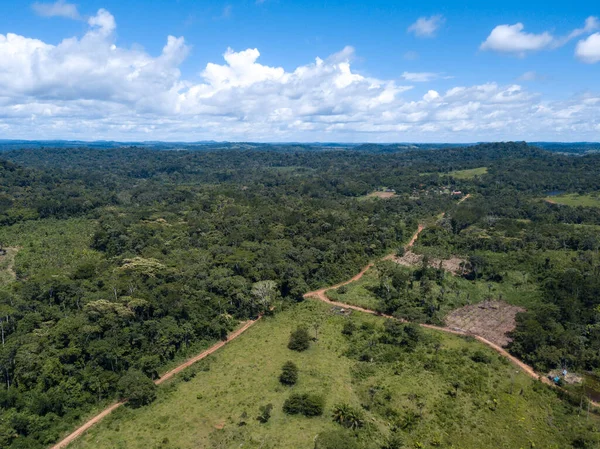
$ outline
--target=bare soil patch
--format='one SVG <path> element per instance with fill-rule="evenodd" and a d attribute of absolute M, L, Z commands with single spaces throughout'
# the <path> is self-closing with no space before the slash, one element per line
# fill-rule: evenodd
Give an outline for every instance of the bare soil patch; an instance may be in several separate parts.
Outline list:
<path fill-rule="evenodd" d="M 450 328 L 457 329 L 480 336 L 502 347 L 507 346 L 511 340 L 506 334 L 515 329 L 516 325 L 516 317 L 517 313 L 524 312 L 524 308 L 513 306 L 501 301 L 485 301 L 481 303 L 465 306 L 455 310 L 448 314 L 445 319 L 446 325 Z"/>
<path fill-rule="evenodd" d="M 469 265 L 467 260 L 454 256 L 452 258 L 443 260 L 432 258 L 429 259 L 429 266 L 437 268 L 439 267 L 441 262 L 442 269 L 456 275 L 467 273 L 470 270 Z M 411 251 L 407 251 L 402 257 L 396 257 L 392 258 L 393 261 L 401 265 L 409 267 L 413 267 L 421 265 L 423 260 L 423 255 L 416 254 Z"/>
<path fill-rule="evenodd" d="M 16 274 L 14 270 L 14 260 L 19 248 L 15 247 L 4 247 L 0 252 L 0 282 L 6 282 L 11 281 L 16 279 Z"/>
<path fill-rule="evenodd" d="M 367 196 L 370 197 L 375 197 L 383 199 L 386 199 L 391 198 L 396 196 L 396 192 L 384 191 L 376 191 L 378 192 L 373 192 L 368 194 Z"/>

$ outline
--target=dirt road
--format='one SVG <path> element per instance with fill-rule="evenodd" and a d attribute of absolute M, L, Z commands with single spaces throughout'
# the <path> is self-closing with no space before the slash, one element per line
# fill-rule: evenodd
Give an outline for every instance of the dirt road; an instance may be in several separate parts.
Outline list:
<path fill-rule="evenodd" d="M 374 263 L 370 263 L 363 268 L 360 272 L 350 279 L 348 280 L 332 286 L 323 288 L 315 291 L 308 292 L 304 294 L 304 298 L 308 298 L 313 297 L 334 305 L 339 305 L 346 308 L 349 308 L 367 313 L 376 313 L 356 306 L 351 306 L 346 304 L 333 302 L 327 298 L 326 293 L 328 291 L 333 290 L 361 279 L 368 270 L 373 267 Z M 424 225 L 419 225 L 417 230 L 405 247 L 405 249 L 412 247 L 418 238 L 420 233 L 424 230 Z M 384 257 L 383 260 L 391 260 L 396 255 L 393 253 Z"/>
<path fill-rule="evenodd" d="M 256 320 L 248 321 L 242 326 L 227 336 L 227 340 L 218 342 L 208 349 L 178 366 L 172 370 L 167 372 L 159 379 L 155 381 L 155 385 L 159 385 L 172 377 L 184 369 L 205 358 L 239 336 L 250 327 L 258 321 L 261 317 Z M 121 401 L 113 404 L 105 409 L 97 415 L 93 417 L 51 448 L 52 449 L 64 449 L 72 442 L 116 409 L 125 404 L 126 401 Z"/>
<path fill-rule="evenodd" d="M 541 379 L 545 384 L 555 386 L 550 380 L 536 373 L 534 369 L 510 354 L 506 350 L 483 337 L 469 333 L 459 329 L 423 324 L 418 324 L 422 327 L 436 330 L 457 335 L 470 336 L 485 344 L 510 361 L 528 375 L 535 379 Z M 346 309 L 355 310 L 364 313 L 381 316 L 389 318 L 394 318 L 387 315 L 383 315 L 373 310 L 367 309 L 357 306 L 351 305 L 330 300 L 326 294 L 328 291 L 336 289 L 342 285 L 346 285 L 361 279 L 364 275 L 374 264 L 370 263 L 365 267 L 356 275 L 347 281 L 332 286 L 309 292 L 304 295 L 305 298 L 315 298 L 332 305 Z M 413 246 L 424 228 L 423 224 L 419 226 L 417 230 L 405 247 L 406 250 Z M 468 199 L 472 195 L 468 194 L 457 203 L 461 203 Z M 387 260 L 392 259 L 395 255 L 391 254 L 382 259 Z"/>

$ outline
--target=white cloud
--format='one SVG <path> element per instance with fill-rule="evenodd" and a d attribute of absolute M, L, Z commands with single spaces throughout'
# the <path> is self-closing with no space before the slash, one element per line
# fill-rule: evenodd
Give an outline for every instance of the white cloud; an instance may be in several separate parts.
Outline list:
<path fill-rule="evenodd" d="M 36 2 L 32 4 L 32 8 L 36 14 L 45 17 L 63 17 L 73 19 L 79 19 L 80 17 L 78 10 L 76 5 L 68 3 L 64 0 L 58 0 L 53 3 L 44 3 Z"/>
<path fill-rule="evenodd" d="M 566 36 L 562 37 L 556 37 L 547 31 L 538 34 L 525 32 L 523 23 L 518 23 L 511 25 L 506 24 L 496 26 L 484 42 L 480 45 L 480 49 L 515 54 L 522 57 L 528 52 L 559 48 L 563 46 L 573 39 L 592 32 L 600 28 L 600 21 L 594 15 L 587 18 L 583 27 L 574 30 Z"/>
<path fill-rule="evenodd" d="M 582 61 L 590 64 L 600 62 L 600 33 L 594 33 L 587 38 L 578 42 L 575 53 L 578 58 Z"/>
<path fill-rule="evenodd" d="M 571 32 L 566 38 L 567 42 L 582 35 L 586 34 L 591 33 L 599 29 L 600 29 L 600 20 L 594 16 L 589 16 L 586 20 L 583 28 L 576 29 Z"/>
<path fill-rule="evenodd" d="M 0 127 L 4 138 L 55 138 L 137 140 L 200 140 L 204 139 L 258 141 L 308 140 L 369 141 L 455 141 L 529 139 L 541 140 L 600 139 L 600 97 L 589 95 L 562 102 L 549 102 L 517 85 L 506 86 L 490 83 L 473 86 L 456 86 L 443 92 L 400 85 L 395 80 L 374 78 L 358 72 L 353 68 L 354 50 L 348 47 L 333 55 L 289 70 L 260 63 L 259 49 L 227 50 L 221 62 L 205 62 L 197 80 L 185 79 L 178 68 L 190 53 L 183 37 L 168 36 L 161 52 L 155 56 L 135 48 L 125 48 L 118 45 L 115 18 L 107 11 L 101 10 L 88 21 L 89 28 L 83 36 L 67 38 L 55 45 L 16 34 L 0 35 Z M 414 73 L 406 72 L 406 78 L 419 79 Z"/>
<path fill-rule="evenodd" d="M 410 82 L 428 82 L 438 78 L 438 74 L 430 72 L 405 72 L 402 74 L 402 78 Z"/>
<path fill-rule="evenodd" d="M 437 31 L 445 22 L 445 18 L 441 15 L 434 15 L 430 17 L 421 17 L 406 30 L 410 33 L 414 33 L 417 37 L 434 37 Z"/>
<path fill-rule="evenodd" d="M 540 34 L 527 33 L 523 31 L 525 26 L 521 23 L 513 25 L 500 25 L 494 28 L 491 33 L 487 38 L 480 46 L 480 50 L 490 50 L 509 53 L 516 53 L 522 55 L 529 51 L 538 51 L 549 47 L 554 40 L 553 36 L 549 32 L 544 32 Z"/>

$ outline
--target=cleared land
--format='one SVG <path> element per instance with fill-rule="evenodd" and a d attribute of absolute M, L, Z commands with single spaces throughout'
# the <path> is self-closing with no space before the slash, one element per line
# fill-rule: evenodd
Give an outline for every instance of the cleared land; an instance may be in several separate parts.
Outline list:
<path fill-rule="evenodd" d="M 442 259 L 430 258 L 429 261 L 428 266 L 438 268 L 441 262 L 442 269 L 453 274 L 454 275 L 463 274 L 469 271 L 468 262 L 467 260 L 456 257 L 452 257 L 448 259 Z M 391 258 L 394 262 L 407 267 L 416 267 L 422 264 L 424 256 L 420 254 L 416 254 L 411 251 L 407 251 L 402 257 L 397 257 Z"/>
<path fill-rule="evenodd" d="M 14 260 L 19 248 L 7 247 L 0 251 L 0 285 L 8 283 L 16 279 L 16 274 L 14 270 Z"/>
<path fill-rule="evenodd" d="M 597 194 L 586 194 L 582 195 L 576 194 L 565 194 L 553 196 L 544 197 L 544 201 L 554 204 L 558 204 L 575 207 L 579 206 L 586 207 L 600 207 L 600 195 L 596 193 Z"/>
<path fill-rule="evenodd" d="M 375 197 L 383 199 L 391 198 L 397 195 L 396 194 L 395 192 L 383 191 L 376 191 L 378 192 L 373 192 L 368 195 L 368 197 Z"/>
<path fill-rule="evenodd" d="M 468 305 L 453 311 L 446 316 L 445 320 L 447 327 L 458 329 L 481 336 L 490 341 L 502 347 L 506 347 L 511 340 L 506 334 L 516 328 L 516 317 L 517 313 L 524 312 L 524 308 L 513 306 L 501 301 L 485 301 L 478 304 Z"/>
<path fill-rule="evenodd" d="M 368 336 L 381 331 L 384 318 L 355 313 L 350 318 L 332 313 L 331 306 L 314 301 L 306 301 L 271 318 L 263 319 L 239 338 L 208 359 L 190 382 L 175 380 L 160 388 L 158 401 L 139 410 L 122 407 L 73 444 L 72 448 L 162 448 L 166 449 L 213 448 L 313 449 L 315 436 L 321 432 L 341 428 L 330 419 L 333 405 L 344 402 L 362 411 L 367 427 L 359 431 L 364 448 L 380 448 L 394 426 L 405 426 L 398 432 L 405 442 L 405 447 L 460 447 L 465 449 L 534 447 L 555 448 L 569 447 L 576 428 L 585 421 L 585 417 L 567 413 L 564 403 L 550 389 L 538 386 L 526 374 L 516 374 L 513 368 L 481 343 L 426 329 L 425 338 L 440 342 L 436 351 L 425 345 L 412 352 L 399 349 L 395 357 L 372 362 L 346 355 L 363 346 L 369 348 Z M 284 415 L 282 403 L 292 392 L 311 392 L 323 395 L 326 403 L 324 416 L 310 418 Z M 306 352 L 298 353 L 287 349 L 288 335 L 299 325 L 310 327 L 313 322 L 320 322 L 318 341 Z M 299 383 L 293 387 L 284 387 L 277 382 L 281 367 L 289 359 L 300 367 Z M 256 420 L 259 406 L 269 403 L 274 406 L 270 421 L 263 425 Z M 352 338 L 342 336 L 341 329 L 351 319 L 359 329 Z M 485 354 L 486 363 L 474 362 L 475 354 Z M 456 395 L 454 384 L 458 379 L 460 383 Z"/>
<path fill-rule="evenodd" d="M 449 172 L 449 175 L 455 178 L 455 179 L 464 180 L 472 179 L 477 176 L 482 176 L 488 172 L 488 167 L 478 167 L 478 168 L 459 170 Z"/>

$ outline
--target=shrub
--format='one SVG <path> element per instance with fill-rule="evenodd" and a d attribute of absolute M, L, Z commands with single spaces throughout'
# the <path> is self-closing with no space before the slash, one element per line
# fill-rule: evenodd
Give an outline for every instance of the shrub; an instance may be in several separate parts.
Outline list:
<path fill-rule="evenodd" d="M 382 447 L 382 449 L 401 449 L 405 447 L 404 442 L 401 437 L 397 435 L 392 435 Z"/>
<path fill-rule="evenodd" d="M 310 345 L 310 337 L 308 332 L 305 328 L 299 327 L 290 335 L 290 339 L 288 344 L 288 348 L 295 351 L 300 351 L 298 352 L 304 351 L 308 349 Z"/>
<path fill-rule="evenodd" d="M 345 285 L 341 285 L 337 290 L 338 293 L 341 294 L 346 294 L 348 291 L 348 287 Z"/>
<path fill-rule="evenodd" d="M 364 417 L 361 411 L 353 408 L 347 404 L 340 404 L 334 407 L 332 416 L 334 421 L 345 427 L 354 430 L 363 427 L 364 423 Z"/>
<path fill-rule="evenodd" d="M 315 449 L 358 449 L 359 447 L 355 437 L 347 431 L 341 430 L 331 431 L 324 432 L 318 435 L 315 441 Z"/>
<path fill-rule="evenodd" d="M 481 350 L 477 350 L 471 355 L 471 359 L 475 362 L 478 363 L 489 364 L 493 361 L 492 357 L 488 354 Z"/>
<path fill-rule="evenodd" d="M 283 411 L 287 414 L 293 415 L 296 414 L 301 414 L 308 417 L 323 415 L 324 404 L 324 400 L 321 396 L 313 394 L 308 394 L 293 394 L 283 403 Z"/>
<path fill-rule="evenodd" d="M 285 385 L 296 385 L 298 378 L 298 368 L 293 362 L 289 361 L 282 366 L 282 371 L 279 377 L 280 382 Z"/>
<path fill-rule="evenodd" d="M 196 375 L 196 371 L 193 369 L 189 369 L 189 368 L 183 372 L 181 377 L 183 381 L 188 382 L 192 380 Z"/>
<path fill-rule="evenodd" d="M 256 419 L 261 423 L 267 423 L 270 419 L 273 406 L 270 402 L 269 404 L 265 405 L 259 407 L 259 411 L 260 413 L 258 417 Z"/>
<path fill-rule="evenodd" d="M 343 335 L 352 336 L 356 329 L 356 326 L 353 321 L 349 321 L 345 322 L 342 331 L 342 333 Z"/>
<path fill-rule="evenodd" d="M 156 386 L 153 381 L 140 371 L 131 369 L 117 382 L 117 390 L 122 400 L 123 399 L 127 399 L 130 405 L 134 407 L 138 407 L 149 404 L 156 399 Z"/>

